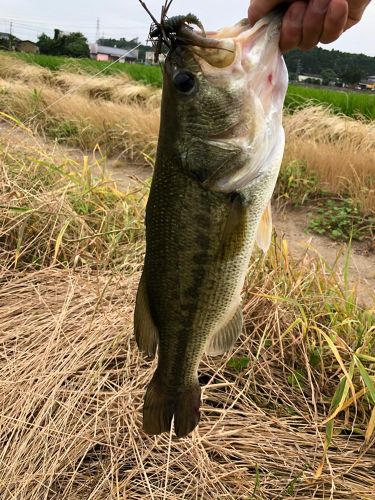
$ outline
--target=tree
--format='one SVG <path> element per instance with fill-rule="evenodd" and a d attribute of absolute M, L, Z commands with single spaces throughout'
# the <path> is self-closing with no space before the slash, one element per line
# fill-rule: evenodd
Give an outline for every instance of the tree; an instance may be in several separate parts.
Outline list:
<path fill-rule="evenodd" d="M 337 50 L 329 50 L 318 47 L 310 51 L 293 50 L 284 55 L 285 60 L 289 71 L 295 73 L 299 73 L 298 69 L 302 69 L 305 74 L 312 74 L 321 75 L 324 70 L 332 70 L 340 77 L 349 69 L 355 69 L 361 72 L 362 76 L 375 75 L 375 57 L 368 56 L 363 54 L 356 54 L 341 52 Z M 349 76 L 349 80 L 354 79 Z M 358 72 L 356 76 L 358 77 Z"/>
<path fill-rule="evenodd" d="M 86 39 L 83 34 L 79 33 L 72 33 L 65 37 L 64 49 L 65 55 L 72 57 L 84 57 L 88 58 L 90 55 L 90 50 Z"/>
<path fill-rule="evenodd" d="M 344 83 L 353 84 L 359 83 L 363 76 L 363 75 L 362 71 L 357 68 L 350 68 L 352 69 L 348 69 L 340 75 Z"/>
<path fill-rule="evenodd" d="M 49 37 L 45 34 L 44 33 L 38 37 L 38 41 L 37 44 L 39 48 L 40 53 L 49 55 L 53 54 L 54 50 L 54 40 Z"/>
<path fill-rule="evenodd" d="M 327 69 L 322 70 L 321 75 L 323 79 L 323 83 L 324 85 L 328 85 L 331 81 L 334 81 L 335 82 L 338 76 L 334 70 L 329 68 Z"/>
<path fill-rule="evenodd" d="M 101 38 L 96 42 L 100 45 L 108 47 L 113 47 L 127 49 L 131 49 L 139 45 L 139 43 L 140 43 L 138 38 L 130 39 L 132 40 L 126 40 L 128 39 L 122 37 L 122 38 L 118 39 L 110 38 Z"/>
<path fill-rule="evenodd" d="M 78 32 L 65 35 L 58 30 L 55 30 L 55 34 L 54 38 L 51 38 L 45 34 L 39 36 L 37 44 L 41 54 L 61 56 L 63 55 L 71 57 L 89 57 L 90 52 L 87 40 L 83 34 Z"/>

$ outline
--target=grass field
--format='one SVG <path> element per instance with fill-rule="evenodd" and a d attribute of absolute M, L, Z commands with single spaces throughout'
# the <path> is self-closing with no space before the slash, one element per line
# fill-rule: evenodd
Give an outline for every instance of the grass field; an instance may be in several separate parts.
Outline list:
<path fill-rule="evenodd" d="M 275 240 L 267 257 L 255 255 L 244 291 L 245 332 L 229 357 L 205 358 L 201 366 L 201 381 L 204 385 L 202 422 L 191 438 L 148 437 L 141 432 L 141 401 L 154 365 L 139 357 L 131 327 L 135 291 L 143 259 L 144 245 L 143 219 L 148 187 L 141 184 L 130 193 L 121 193 L 103 176 L 93 176 L 93 167 L 86 159 L 74 161 L 38 144 L 24 144 L 15 136 L 0 140 L 1 287 L 0 324 L 3 332 L 0 368 L 3 397 L 0 419 L 0 440 L 5 443 L 0 453 L 0 493 L 3 498 L 20 498 L 115 499 L 119 497 L 160 499 L 225 497 L 276 500 L 283 496 L 297 500 L 329 498 L 331 490 L 339 500 L 370 499 L 374 488 L 375 343 L 374 314 L 358 306 L 354 292 L 320 259 L 308 254 L 299 262 L 292 260 L 286 240 Z"/>
<path fill-rule="evenodd" d="M 54 72 L 36 65 L 31 65 L 17 59 L 6 56 L 0 58 L 0 109 L 49 137 L 65 144 L 92 151 L 98 144 L 104 154 L 124 156 L 134 160 L 150 162 L 155 155 L 159 120 L 160 90 L 131 80 L 127 74 L 104 76 L 77 74 L 62 70 Z M 278 192 L 284 201 L 298 204 L 327 192 L 353 199 L 362 214 L 374 216 L 375 212 L 375 182 L 373 153 L 375 146 L 375 121 L 371 122 L 333 114 L 324 107 L 310 106 L 296 109 L 293 114 L 285 114 L 285 125 L 287 133 L 287 145 L 283 170 L 280 179 Z"/>
<path fill-rule="evenodd" d="M 335 113 L 340 113 L 352 117 L 361 116 L 367 119 L 375 120 L 375 96 L 368 93 L 362 93 L 339 90 L 325 89 L 306 87 L 290 84 L 286 101 L 286 108 L 292 111 L 306 104 L 320 104 L 330 106 Z M 43 55 L 11 54 L 29 63 L 36 64 L 54 71 L 60 70 L 93 74 L 105 70 L 103 74 L 110 75 L 125 73 L 135 80 L 143 83 L 152 85 L 160 88 L 162 84 L 162 77 L 160 68 L 156 67 L 134 64 L 114 64 L 106 70 L 109 64 L 108 62 L 99 62 L 87 59 L 70 59 L 62 57 L 47 56 Z"/>
<path fill-rule="evenodd" d="M 375 120 L 375 91 L 373 94 L 350 91 L 306 87 L 290 84 L 285 105 L 287 109 L 293 111 L 307 105 L 325 105 L 330 107 L 333 112 L 343 114 L 350 117 L 360 117 L 371 120 Z"/>
<path fill-rule="evenodd" d="M 63 62 L 58 71 L 5 56 L 0 56 L 0 294 L 0 380 L 2 407 L 0 417 L 0 498 L 86 500 L 216 498 L 264 500 L 296 499 L 372 500 L 375 489 L 375 311 L 360 304 L 348 276 L 350 248 L 345 255 L 343 273 L 324 262 L 313 249 L 295 261 L 285 239 L 275 237 L 267 257 L 255 252 L 247 277 L 243 297 L 245 328 L 231 355 L 204 358 L 199 369 L 203 390 L 202 421 L 191 437 L 178 440 L 171 436 L 148 437 L 141 430 L 142 399 L 155 364 L 139 356 L 132 332 L 134 300 L 145 251 L 144 227 L 145 209 L 150 182 L 134 180 L 129 192 L 122 192 L 106 175 L 96 158 L 108 155 L 153 165 L 159 123 L 160 89 L 134 81 L 125 73 L 97 77 L 83 69 L 81 73 Z M 327 194 L 350 200 L 367 216 L 375 214 L 374 161 L 375 122 L 336 115 L 321 106 L 308 106 L 285 116 L 287 148 L 278 188 L 280 202 L 302 204 Z M 73 158 L 55 142 L 80 148 Z"/>

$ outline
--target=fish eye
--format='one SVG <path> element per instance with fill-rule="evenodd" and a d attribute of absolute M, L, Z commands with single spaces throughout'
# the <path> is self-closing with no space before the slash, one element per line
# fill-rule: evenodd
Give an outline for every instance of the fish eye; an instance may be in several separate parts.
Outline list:
<path fill-rule="evenodd" d="M 176 89 L 181 93 L 185 94 L 189 94 L 193 91 L 196 86 L 196 79 L 194 75 L 190 72 L 188 71 L 180 71 L 175 75 L 173 79 L 173 83 Z"/>

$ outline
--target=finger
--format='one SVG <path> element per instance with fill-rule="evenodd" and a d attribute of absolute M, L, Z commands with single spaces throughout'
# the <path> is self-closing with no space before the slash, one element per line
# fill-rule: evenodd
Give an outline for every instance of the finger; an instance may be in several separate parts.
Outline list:
<path fill-rule="evenodd" d="M 331 43 L 339 38 L 343 32 L 348 18 L 348 5 L 346 0 L 332 0 L 325 18 L 324 27 L 320 40 L 323 44 Z"/>
<path fill-rule="evenodd" d="M 300 0 L 296 0 L 289 8 L 284 16 L 281 30 L 280 47 L 282 52 L 286 52 L 299 46 L 301 42 L 303 34 L 303 21 L 307 6 L 305 2 Z"/>
<path fill-rule="evenodd" d="M 350 0 L 349 3 L 349 8 L 348 19 L 346 24 L 345 29 L 349 29 L 360 21 L 363 15 L 365 10 L 370 3 L 371 0 Z"/>
<path fill-rule="evenodd" d="M 250 5 L 248 12 L 249 21 L 251 26 L 253 25 L 271 11 L 278 5 L 281 3 L 284 3 L 283 0 L 253 0 Z M 288 0 L 291 1 L 293 0 Z"/>
<path fill-rule="evenodd" d="M 323 32 L 325 19 L 331 0 L 311 0 L 308 5 L 304 16 L 303 27 L 303 33 L 301 42 L 299 47 L 303 50 L 307 50 L 311 49 L 317 45 Z"/>

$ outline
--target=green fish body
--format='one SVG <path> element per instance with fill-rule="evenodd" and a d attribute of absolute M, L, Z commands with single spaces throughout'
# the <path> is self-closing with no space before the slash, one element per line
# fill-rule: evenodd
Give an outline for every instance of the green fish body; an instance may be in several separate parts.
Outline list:
<path fill-rule="evenodd" d="M 187 44 L 174 46 L 165 62 L 160 134 L 156 164 L 146 214 L 146 253 L 143 272 L 137 295 L 135 314 L 135 333 L 139 349 L 152 358 L 158 350 L 158 366 L 146 393 L 143 412 L 143 425 L 146 433 L 154 435 L 170 431 L 173 416 L 176 436 L 184 437 L 198 425 L 201 389 L 198 380 L 198 367 L 204 353 L 218 355 L 230 350 L 242 330 L 241 292 L 254 242 L 266 251 L 271 239 L 271 222 L 269 204 L 276 181 L 284 149 L 284 137 L 281 121 L 281 110 L 287 83 L 286 71 L 278 49 L 279 19 L 271 16 L 251 29 L 243 23 L 217 33 L 211 38 L 218 41 L 218 48 L 204 48 Z M 266 71 L 256 72 L 256 58 L 270 61 Z M 259 53 L 253 58 L 254 45 Z M 250 54 L 254 60 L 249 63 Z"/>

